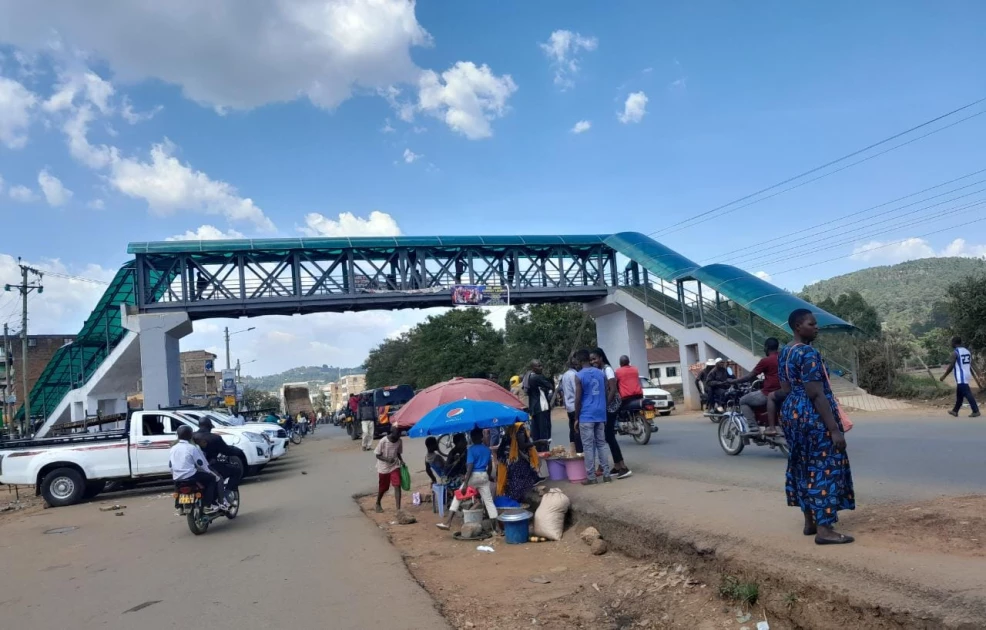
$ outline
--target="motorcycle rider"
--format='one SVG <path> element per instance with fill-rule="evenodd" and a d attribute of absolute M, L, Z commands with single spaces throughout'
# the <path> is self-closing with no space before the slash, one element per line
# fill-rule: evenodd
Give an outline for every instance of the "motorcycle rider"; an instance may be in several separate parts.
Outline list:
<path fill-rule="evenodd" d="M 195 481 L 203 486 L 203 501 L 206 513 L 213 513 L 223 507 L 216 504 L 217 476 L 210 468 L 203 452 L 193 441 L 193 433 L 191 427 L 182 424 L 177 431 L 178 442 L 170 449 L 169 464 L 176 487 L 183 481 Z"/>
<path fill-rule="evenodd" d="M 628 356 L 622 355 L 619 359 L 620 367 L 615 372 L 619 392 L 624 408 L 629 401 L 638 400 L 643 399 L 643 391 L 640 379 L 639 369 L 631 365 Z"/>
<path fill-rule="evenodd" d="M 193 434 L 193 440 L 201 449 L 205 456 L 211 470 L 219 475 L 218 485 L 221 502 L 225 504 L 226 494 L 224 480 L 228 478 L 230 489 L 236 489 L 240 480 L 240 475 L 246 471 L 239 471 L 228 463 L 217 460 L 218 455 L 225 455 L 230 462 L 235 457 L 239 457 L 239 452 L 230 446 L 218 435 L 211 433 L 213 425 L 209 417 L 204 417 L 198 421 L 199 430 Z"/>
<path fill-rule="evenodd" d="M 714 368 L 716 364 L 714 359 L 708 359 L 705 366 L 695 378 L 695 382 L 696 388 L 702 397 L 705 404 L 710 411 L 713 408 L 710 388 L 707 386 L 706 381 L 708 375 Z"/>
<path fill-rule="evenodd" d="M 750 373 L 745 377 L 729 380 L 728 384 L 732 385 L 751 382 L 763 374 L 765 378 L 761 390 L 754 390 L 741 397 L 739 401 L 742 413 L 746 419 L 747 425 L 752 431 L 757 426 L 754 408 L 766 407 L 769 396 L 774 392 L 780 390 L 778 367 L 779 342 L 776 338 L 770 337 L 765 340 L 764 347 L 765 358 L 761 359 Z M 776 424 L 769 424 L 765 434 L 773 436 L 778 434 Z"/>
<path fill-rule="evenodd" d="M 706 375 L 705 380 L 706 390 L 708 395 L 710 408 L 718 412 L 722 412 L 723 395 L 729 386 L 727 382 L 731 379 L 731 375 L 725 365 L 725 360 L 720 357 L 714 360 L 714 364 L 712 370 Z"/>

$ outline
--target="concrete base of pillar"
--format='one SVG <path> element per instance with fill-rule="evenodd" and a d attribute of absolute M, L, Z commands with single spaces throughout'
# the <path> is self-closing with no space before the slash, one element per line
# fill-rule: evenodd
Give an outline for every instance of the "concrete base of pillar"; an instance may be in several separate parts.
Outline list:
<path fill-rule="evenodd" d="M 648 368 L 646 349 L 644 320 L 637 315 L 615 304 L 604 304 L 586 311 L 595 319 L 598 344 L 606 353 L 614 369 L 619 368 L 619 357 L 625 354 L 630 360 L 630 364 L 637 368 L 641 374 L 646 376 Z"/>

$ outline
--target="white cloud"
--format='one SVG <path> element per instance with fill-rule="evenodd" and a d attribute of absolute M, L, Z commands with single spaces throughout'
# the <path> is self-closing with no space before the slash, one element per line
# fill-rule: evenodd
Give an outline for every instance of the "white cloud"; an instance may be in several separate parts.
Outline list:
<path fill-rule="evenodd" d="M 244 235 L 232 229 L 224 231 L 211 225 L 202 225 L 194 230 L 189 230 L 183 233 L 166 238 L 167 241 L 206 240 L 243 239 Z"/>
<path fill-rule="evenodd" d="M 433 71 L 424 71 L 419 80 L 419 109 L 445 121 L 450 128 L 474 140 L 492 136 L 491 121 L 504 115 L 508 98 L 516 91 L 517 87 L 510 75 L 495 76 L 487 65 L 477 67 L 474 63 L 460 61 L 440 75 Z"/>
<path fill-rule="evenodd" d="M 49 173 L 46 168 L 39 172 L 37 180 L 47 203 L 53 207 L 62 206 L 73 196 L 73 192 L 65 187 L 59 179 Z"/>
<path fill-rule="evenodd" d="M 87 203 L 87 208 L 95 210 L 105 210 L 105 202 L 101 199 L 93 199 Z"/>
<path fill-rule="evenodd" d="M 686 78 L 682 77 L 675 80 L 670 83 L 668 87 L 672 91 L 684 91 L 687 87 Z"/>
<path fill-rule="evenodd" d="M 251 199 L 239 196 L 235 187 L 225 182 L 212 179 L 202 172 L 193 169 L 173 156 L 174 146 L 166 143 L 152 145 L 149 162 L 142 162 L 136 159 L 120 158 L 113 162 L 109 182 L 115 189 L 128 196 L 145 200 L 152 212 L 162 215 L 169 215 L 179 211 L 189 211 L 222 215 L 232 222 L 251 222 L 259 231 L 274 231 L 274 225 Z"/>
<path fill-rule="evenodd" d="M 392 126 L 389 118 L 386 118 L 384 126 L 380 129 L 381 133 L 393 133 L 397 130 Z"/>
<path fill-rule="evenodd" d="M 164 108 L 159 105 L 146 112 L 135 112 L 129 97 L 124 95 L 120 111 L 120 114 L 128 123 L 132 125 L 149 120 Z"/>
<path fill-rule="evenodd" d="M 957 238 L 937 252 L 932 245 L 922 238 L 913 237 L 899 241 L 884 242 L 876 240 L 857 245 L 853 248 L 851 259 L 869 263 L 892 264 L 909 260 L 934 257 L 981 257 L 986 256 L 986 244 L 970 244 L 965 239 Z"/>
<path fill-rule="evenodd" d="M 378 211 L 372 211 L 367 218 L 359 217 L 349 212 L 340 213 L 337 219 L 330 219 L 319 213 L 310 213 L 305 216 L 306 226 L 297 229 L 306 236 L 318 237 L 367 236 L 399 236 L 402 232 L 397 223 L 391 215 Z"/>
<path fill-rule="evenodd" d="M 54 113 L 72 108 L 73 104 L 80 95 L 98 109 L 100 113 L 105 115 L 112 112 L 110 100 L 116 92 L 111 83 L 90 70 L 79 71 L 63 72 L 53 94 L 42 104 L 42 108 L 49 113 Z"/>
<path fill-rule="evenodd" d="M 88 139 L 88 129 L 91 122 L 96 118 L 92 108 L 89 104 L 84 104 L 75 109 L 66 119 L 63 125 L 63 131 L 66 137 L 70 153 L 76 160 L 93 169 L 102 169 L 119 159 L 119 151 L 114 147 L 103 145 L 92 145 Z"/>
<path fill-rule="evenodd" d="M 624 111 L 618 115 L 619 121 L 624 124 L 640 122 L 646 113 L 646 106 L 649 99 L 643 91 L 631 93 L 627 98 L 624 105 Z"/>
<path fill-rule="evenodd" d="M 562 89 L 566 89 L 574 86 L 574 79 L 580 71 L 581 51 L 592 51 L 596 49 L 598 44 L 597 38 L 583 35 L 566 30 L 557 30 L 551 33 L 547 42 L 539 44 L 546 56 L 550 59 L 555 70 L 554 83 Z"/>
<path fill-rule="evenodd" d="M 116 271 L 96 265 L 69 266 L 56 259 L 34 259 L 23 262 L 45 272 L 42 281 L 45 291 L 32 293 L 29 303 L 29 332 L 39 334 L 77 333 L 83 322 L 104 292 L 106 285 L 76 279 L 83 278 L 109 283 Z M 20 277 L 16 256 L 0 253 L 0 278 Z M 0 301 L 0 315 L 5 315 L 6 303 Z M 75 279 L 70 279 L 53 274 L 72 275 Z M 18 305 L 16 312 L 21 312 Z"/>
<path fill-rule="evenodd" d="M 768 282 L 772 280 L 772 275 L 764 271 L 756 271 L 753 275 L 763 280 Z"/>
<path fill-rule="evenodd" d="M 0 39 L 29 50 L 45 50 L 56 32 L 64 48 L 80 50 L 107 62 L 119 78 L 129 83 L 152 77 L 178 86 L 193 101 L 221 108 L 248 108 L 305 97 L 319 107 L 332 108 L 350 97 L 355 89 L 372 89 L 413 81 L 418 71 L 410 56 L 411 47 L 430 45 L 431 37 L 416 20 L 414 2 L 407 0 L 301 0 L 244 4 L 241 0 L 172 0 L 168 2 L 81 3 L 70 0 L 51 0 L 44 2 L 5 2 L 0 27 Z"/>
<path fill-rule="evenodd" d="M 12 200 L 22 203 L 29 203 L 37 200 L 37 195 L 28 187 L 21 185 L 15 185 L 9 189 L 9 195 Z"/>
<path fill-rule="evenodd" d="M 0 76 L 0 143 L 10 149 L 18 149 L 25 146 L 28 138 L 27 131 L 31 122 L 31 115 L 38 102 L 37 96 L 20 83 L 14 80 Z"/>
<path fill-rule="evenodd" d="M 591 122 L 587 120 L 580 120 L 575 124 L 571 130 L 571 132 L 575 134 L 579 134 L 583 133 L 587 131 L 591 128 Z"/>
<path fill-rule="evenodd" d="M 407 148 L 403 152 L 403 158 L 404 162 L 410 164 L 424 156 L 415 153 Z"/>

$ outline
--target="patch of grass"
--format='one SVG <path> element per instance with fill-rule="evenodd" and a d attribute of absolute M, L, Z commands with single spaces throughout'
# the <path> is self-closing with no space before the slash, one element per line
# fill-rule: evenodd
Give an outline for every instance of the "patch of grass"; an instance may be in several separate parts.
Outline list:
<path fill-rule="evenodd" d="M 930 378 L 925 374 L 897 374 L 889 394 L 896 398 L 931 400 L 945 396 L 953 396 L 954 388 L 946 385 L 935 379 Z"/>
<path fill-rule="evenodd" d="M 789 593 L 784 597 L 783 604 L 788 608 L 793 608 L 799 601 L 799 596 L 795 593 Z"/>
<path fill-rule="evenodd" d="M 746 605 L 751 606 L 755 604 L 759 597 L 759 588 L 758 584 L 751 582 L 741 582 L 734 577 L 730 576 L 724 576 L 719 588 L 720 596 L 726 599 L 737 601 Z"/>

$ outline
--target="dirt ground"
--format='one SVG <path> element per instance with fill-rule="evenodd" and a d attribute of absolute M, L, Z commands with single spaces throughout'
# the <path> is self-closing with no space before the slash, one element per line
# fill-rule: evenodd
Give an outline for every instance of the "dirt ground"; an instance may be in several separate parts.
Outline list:
<path fill-rule="evenodd" d="M 45 509 L 44 500 L 39 496 L 35 496 L 34 487 L 22 486 L 15 487 L 11 486 L 3 486 L 0 490 L 0 525 L 12 519 L 30 515 Z"/>
<path fill-rule="evenodd" d="M 701 630 L 754 628 L 764 618 L 756 606 L 751 610 L 719 596 L 719 584 L 706 584 L 692 578 L 686 565 L 665 566 L 633 560 L 614 552 L 595 557 L 577 535 L 578 527 L 566 530 L 562 541 L 509 545 L 499 536 L 479 542 L 453 540 L 451 533 L 434 527 L 439 519 L 428 502 L 416 507 L 405 501 L 405 511 L 416 517 L 417 524 L 397 525 L 392 495 L 384 500 L 385 513 L 377 514 L 373 511 L 374 497 L 363 497 L 359 502 L 363 512 L 381 528 L 400 551 L 411 574 L 436 599 L 444 616 L 454 627 L 495 630 L 525 626 L 564 629 L 580 628 L 605 629 L 658 628 Z M 480 544 L 494 547 L 494 553 L 477 551 Z M 786 627 L 772 620 L 770 627 L 775 630 Z"/>
<path fill-rule="evenodd" d="M 864 514 L 853 514 L 845 519 L 852 532 L 890 550 L 906 549 L 927 551 L 966 557 L 986 557 L 986 496 L 950 497 L 915 503 L 868 506 Z"/>

